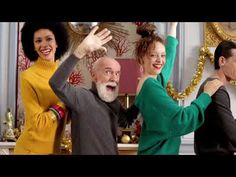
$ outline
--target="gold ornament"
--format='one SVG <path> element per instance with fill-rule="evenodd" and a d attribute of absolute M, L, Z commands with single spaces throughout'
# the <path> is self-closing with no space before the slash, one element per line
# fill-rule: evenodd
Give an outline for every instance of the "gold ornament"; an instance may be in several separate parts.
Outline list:
<path fill-rule="evenodd" d="M 70 137 L 65 135 L 64 135 L 62 139 L 61 146 L 62 153 L 63 152 L 66 154 L 71 154 L 72 152 L 72 142 Z"/>
<path fill-rule="evenodd" d="M 72 152 L 72 142 L 70 132 L 69 130 L 65 130 L 65 132 L 63 134 L 61 142 L 61 153 L 66 154 L 71 154 Z"/>
<path fill-rule="evenodd" d="M 129 136 L 125 134 L 124 134 L 121 139 L 121 142 L 125 144 L 128 144 L 131 140 L 130 136 Z"/>

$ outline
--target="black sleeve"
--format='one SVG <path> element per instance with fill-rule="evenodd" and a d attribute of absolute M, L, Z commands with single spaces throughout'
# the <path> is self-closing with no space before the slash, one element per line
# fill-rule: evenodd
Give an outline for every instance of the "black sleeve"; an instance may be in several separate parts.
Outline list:
<path fill-rule="evenodd" d="M 134 104 L 132 105 L 127 109 L 124 109 L 121 105 L 120 110 L 119 122 L 118 122 L 120 127 L 125 127 L 123 128 L 127 127 L 127 126 L 132 124 L 137 117 L 139 113 L 139 110 Z"/>
<path fill-rule="evenodd" d="M 216 116 L 216 121 L 219 127 L 221 127 L 221 129 L 232 145 L 236 147 L 236 121 L 235 121 L 230 108 L 230 98 L 226 90 L 221 88 L 213 95 L 213 97 L 212 98 L 215 109 L 217 117 Z"/>

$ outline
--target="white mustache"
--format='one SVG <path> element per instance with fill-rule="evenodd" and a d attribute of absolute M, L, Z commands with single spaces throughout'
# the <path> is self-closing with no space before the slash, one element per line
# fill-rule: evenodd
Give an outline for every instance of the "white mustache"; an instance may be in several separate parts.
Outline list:
<path fill-rule="evenodd" d="M 117 87 L 118 85 L 118 83 L 114 82 L 108 82 L 104 85 L 108 86 Z"/>

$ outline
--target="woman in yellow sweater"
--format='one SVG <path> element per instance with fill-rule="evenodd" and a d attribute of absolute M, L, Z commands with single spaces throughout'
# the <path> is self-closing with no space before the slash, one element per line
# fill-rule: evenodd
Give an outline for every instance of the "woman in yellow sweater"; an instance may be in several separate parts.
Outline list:
<path fill-rule="evenodd" d="M 20 77 L 22 99 L 25 112 L 25 120 L 24 129 L 16 144 L 14 152 L 16 154 L 54 154 L 59 153 L 60 143 L 61 137 L 63 133 L 65 118 L 64 105 L 54 93 L 48 83 L 49 79 L 55 72 L 58 66 L 58 61 L 67 51 L 69 47 L 69 40 L 66 28 L 63 23 L 31 22 L 27 22 L 23 25 L 21 36 L 24 53 L 28 59 L 35 62 L 31 67 L 23 72 Z"/>

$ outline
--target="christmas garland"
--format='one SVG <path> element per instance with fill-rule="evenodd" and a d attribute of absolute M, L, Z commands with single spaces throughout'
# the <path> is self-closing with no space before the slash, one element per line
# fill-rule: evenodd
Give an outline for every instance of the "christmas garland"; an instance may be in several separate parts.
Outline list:
<path fill-rule="evenodd" d="M 205 62 L 206 62 L 206 58 L 209 58 L 212 64 L 214 60 L 214 59 L 213 55 L 207 47 L 202 47 L 200 50 L 200 55 L 198 61 L 198 65 L 194 76 L 189 85 L 182 91 L 181 92 L 177 92 L 173 86 L 172 82 L 168 82 L 167 87 L 167 91 L 170 96 L 172 96 L 173 99 L 178 100 L 183 100 L 188 96 L 194 91 L 196 87 L 199 83 L 201 81 L 204 68 Z"/>

